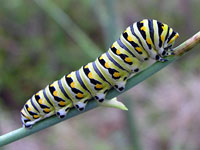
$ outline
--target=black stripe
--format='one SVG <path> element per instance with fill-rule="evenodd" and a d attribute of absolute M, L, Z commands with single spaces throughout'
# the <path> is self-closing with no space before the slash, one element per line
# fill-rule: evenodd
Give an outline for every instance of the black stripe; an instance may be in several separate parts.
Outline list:
<path fill-rule="evenodd" d="M 154 34 L 153 21 L 150 19 L 148 19 L 148 25 L 151 39 L 154 45 Z"/>
<path fill-rule="evenodd" d="M 32 98 L 31 96 L 31 100 L 30 100 L 33 107 L 40 113 L 36 106 L 35 105 L 32 99 Z"/>
<path fill-rule="evenodd" d="M 175 33 L 174 30 L 168 39 L 167 43 L 176 35 L 176 31 Z"/>
<path fill-rule="evenodd" d="M 98 69 L 95 62 L 92 62 L 93 67 L 95 71 L 99 76 L 101 78 L 106 82 L 110 84 L 111 85 L 104 77 Z"/>
<path fill-rule="evenodd" d="M 46 93 L 45 89 L 43 89 L 43 94 L 48 103 L 52 106 L 53 106 L 53 105 L 49 99 Z"/>
<path fill-rule="evenodd" d="M 158 32 L 159 38 L 159 47 L 162 47 L 162 43 L 163 44 L 161 39 L 161 35 L 163 31 L 162 26 L 164 25 L 162 23 L 157 21 Z"/>
<path fill-rule="evenodd" d="M 134 30 L 133 25 L 130 26 L 130 27 L 132 34 L 136 37 L 140 44 L 143 48 L 144 49 L 145 49 L 140 39 L 136 34 Z"/>
<path fill-rule="evenodd" d="M 90 92 L 85 85 L 80 76 L 80 73 L 78 69 L 75 73 L 76 73 L 76 76 L 78 81 L 84 89 L 88 91 L 90 94 Z"/>
<path fill-rule="evenodd" d="M 170 27 L 168 25 L 168 28 L 167 33 L 165 37 L 165 41 L 168 39 Z"/>
<path fill-rule="evenodd" d="M 122 48 L 132 55 L 133 57 L 137 57 L 123 44 L 120 38 L 117 40 L 117 42 L 121 48 Z"/>
<path fill-rule="evenodd" d="M 62 85 L 62 84 L 61 80 L 58 80 L 58 84 L 61 91 L 64 95 L 66 97 L 69 99 L 70 99 L 70 98 L 64 89 Z"/>
<path fill-rule="evenodd" d="M 126 70 L 121 66 L 112 58 L 108 52 L 106 52 L 106 54 L 109 59 L 113 64 L 114 62 L 114 65 L 123 70 L 128 71 Z"/>
<path fill-rule="evenodd" d="M 146 34 L 144 30 L 140 30 L 142 29 L 140 28 L 144 26 L 144 23 L 141 23 L 140 21 L 136 23 L 137 25 L 137 27 L 142 36 L 145 41 L 146 39 Z"/>

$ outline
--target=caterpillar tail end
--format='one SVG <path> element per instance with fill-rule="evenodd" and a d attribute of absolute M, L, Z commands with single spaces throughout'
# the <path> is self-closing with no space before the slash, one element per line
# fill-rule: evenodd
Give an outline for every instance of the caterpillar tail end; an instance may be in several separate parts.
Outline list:
<path fill-rule="evenodd" d="M 118 101 L 116 97 L 110 100 L 106 100 L 102 103 L 99 103 L 100 106 L 107 107 L 118 108 L 116 109 L 126 110 L 127 112 L 128 109 L 122 102 Z"/>

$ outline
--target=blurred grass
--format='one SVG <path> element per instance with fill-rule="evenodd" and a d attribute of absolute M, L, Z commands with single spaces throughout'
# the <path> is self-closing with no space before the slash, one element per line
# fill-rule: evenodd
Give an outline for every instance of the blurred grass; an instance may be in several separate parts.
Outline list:
<path fill-rule="evenodd" d="M 75 42 L 76 40 L 76 44 L 80 46 L 80 47 L 83 51 L 89 58 L 89 60 L 92 60 L 98 56 L 102 53 L 93 41 L 91 41 L 89 37 L 74 23 L 70 17 L 57 6 L 50 0 L 34 0 L 38 5 L 39 6 L 46 11 L 48 15 L 52 17 L 63 29 Z"/>

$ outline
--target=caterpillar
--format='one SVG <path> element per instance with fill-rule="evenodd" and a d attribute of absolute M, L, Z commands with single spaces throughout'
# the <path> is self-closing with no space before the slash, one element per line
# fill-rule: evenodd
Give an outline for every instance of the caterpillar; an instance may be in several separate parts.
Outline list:
<path fill-rule="evenodd" d="M 120 38 L 111 45 L 107 52 L 98 57 L 94 62 L 91 62 L 83 66 L 78 70 L 65 75 L 59 80 L 55 81 L 44 88 L 31 97 L 25 104 L 21 111 L 21 120 L 24 128 L 31 128 L 36 122 L 56 114 L 60 118 L 64 118 L 71 108 L 75 108 L 80 111 L 84 110 L 89 100 L 93 98 L 97 100 L 98 103 L 104 103 L 105 97 L 109 90 L 114 87 L 117 91 L 122 92 L 125 88 L 126 83 L 129 78 L 140 71 L 140 67 L 143 62 L 152 59 L 156 61 L 164 62 L 168 60 L 164 56 L 174 55 L 173 48 L 174 43 L 179 34 L 166 24 L 160 22 L 156 20 L 148 19 L 143 19 L 143 20 L 136 22 L 131 25 L 121 34 Z"/>

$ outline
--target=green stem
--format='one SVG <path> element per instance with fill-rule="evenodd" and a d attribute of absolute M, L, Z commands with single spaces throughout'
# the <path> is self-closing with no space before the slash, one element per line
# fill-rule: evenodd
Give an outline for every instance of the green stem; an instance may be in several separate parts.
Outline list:
<path fill-rule="evenodd" d="M 129 139 L 128 137 L 130 145 L 130 150 L 139 150 L 141 149 L 140 140 L 138 132 L 136 120 L 133 110 L 134 110 L 134 105 L 135 107 L 134 102 L 136 101 L 131 101 L 131 98 L 129 96 L 125 96 L 124 95 L 123 100 L 125 100 L 125 105 L 130 106 L 132 106 L 127 109 L 129 110 L 125 112 L 127 125 L 127 128 L 129 132 L 128 131 L 129 135 Z"/>
<path fill-rule="evenodd" d="M 176 54 L 176 56 L 169 57 L 167 62 L 163 63 L 159 62 L 157 62 L 152 65 L 134 76 L 128 80 L 125 90 L 126 91 L 139 83 L 143 81 L 157 72 L 168 65 L 176 60 L 180 57 L 186 52 L 190 50 L 195 46 L 200 43 L 200 32 L 198 32 L 198 33 L 177 47 L 175 48 Z M 60 122 L 80 114 L 84 112 L 79 112 L 74 109 L 72 109 L 68 114 L 66 118 L 62 119 L 57 118 L 55 115 L 42 121 L 41 121 L 34 125 L 32 129 L 30 129 L 20 128 L 16 130 L 6 134 L 0 136 L 0 146 L 3 146 L 10 143 L 32 134 L 36 132 L 49 127 Z M 98 105 L 94 99 L 87 104 L 86 111 L 90 110 L 97 107 Z M 113 89 L 111 90 L 110 90 L 106 98 L 111 99 L 119 95 L 120 93 Z"/>

